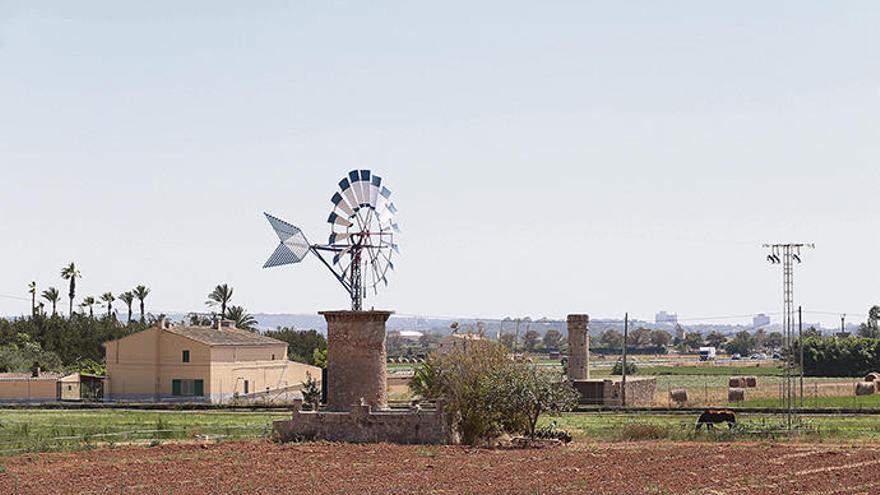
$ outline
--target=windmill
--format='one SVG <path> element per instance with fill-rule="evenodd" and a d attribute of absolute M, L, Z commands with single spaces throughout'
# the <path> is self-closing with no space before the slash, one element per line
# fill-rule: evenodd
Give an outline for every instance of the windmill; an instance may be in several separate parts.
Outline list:
<path fill-rule="evenodd" d="M 376 294 L 380 285 L 387 285 L 389 272 L 395 268 L 392 259 L 400 251 L 394 240 L 394 234 L 400 231 L 394 219 L 397 210 L 390 199 L 391 191 L 383 185 L 383 179 L 367 170 L 353 170 L 339 182 L 339 189 L 331 198 L 333 208 L 327 220 L 332 227 L 327 244 L 311 244 L 299 228 L 272 215 L 264 213 L 280 240 L 280 244 L 262 267 L 267 268 L 298 263 L 311 252 L 328 268 L 349 294 L 353 311 L 361 311 L 363 299 L 370 288 Z"/>

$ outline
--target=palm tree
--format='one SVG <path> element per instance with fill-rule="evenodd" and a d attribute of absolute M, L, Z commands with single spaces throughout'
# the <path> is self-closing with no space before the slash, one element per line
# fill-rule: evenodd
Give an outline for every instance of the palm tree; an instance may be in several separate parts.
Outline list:
<path fill-rule="evenodd" d="M 254 328 L 258 323 L 252 315 L 246 312 L 246 310 L 241 306 L 229 306 L 223 317 L 227 319 L 235 322 L 235 327 L 238 328 L 248 330 L 254 330 Z"/>
<path fill-rule="evenodd" d="M 106 303 L 107 312 L 107 316 L 109 319 L 112 315 L 112 305 L 115 300 L 115 298 L 111 292 L 107 292 L 101 296 L 101 300 Z"/>
<path fill-rule="evenodd" d="M 228 286 L 227 284 L 218 285 L 218 286 L 208 295 L 208 301 L 205 303 L 210 306 L 215 306 L 220 305 L 221 309 L 220 313 L 222 317 L 226 318 L 227 306 L 233 295 L 233 288 Z"/>
<path fill-rule="evenodd" d="M 150 293 L 150 289 L 142 285 L 138 285 L 134 290 L 133 293 L 135 297 L 139 300 L 140 304 L 140 318 L 142 325 L 145 321 L 145 317 L 144 302 L 146 298 Z"/>
<path fill-rule="evenodd" d="M 60 294 L 58 290 L 54 287 L 50 287 L 50 288 L 42 292 L 41 296 L 45 299 L 52 304 L 52 314 L 53 316 L 57 315 L 57 304 L 60 299 Z"/>
<path fill-rule="evenodd" d="M 93 310 L 93 306 L 97 303 L 96 299 L 92 296 L 88 296 L 83 299 L 83 302 L 79 305 L 83 308 L 88 307 L 90 317 L 94 318 Z"/>
<path fill-rule="evenodd" d="M 134 293 L 130 291 L 127 291 L 120 294 L 118 298 L 126 304 L 128 312 L 128 318 L 127 323 L 130 324 L 132 319 L 132 305 L 134 301 L 135 297 Z"/>
<path fill-rule="evenodd" d="M 76 280 L 77 278 L 81 278 L 81 274 L 72 261 L 68 266 L 63 267 L 61 271 L 61 277 L 65 280 L 69 280 L 69 313 L 71 317 L 73 314 L 73 305 L 75 296 Z"/>
<path fill-rule="evenodd" d="M 36 304 L 36 298 L 37 286 L 35 281 L 33 281 L 28 284 L 28 291 L 31 295 L 32 307 L 32 315 L 35 315 L 37 307 Z"/>

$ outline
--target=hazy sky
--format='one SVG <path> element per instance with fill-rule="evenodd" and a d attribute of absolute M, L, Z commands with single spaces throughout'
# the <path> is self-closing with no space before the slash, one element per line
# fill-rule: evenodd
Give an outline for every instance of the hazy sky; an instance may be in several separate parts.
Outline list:
<path fill-rule="evenodd" d="M 206 293 L 219 282 L 235 286 L 235 301 L 253 312 L 306 312 L 347 307 L 347 295 L 316 259 L 281 269 L 260 269 L 278 241 L 261 213 L 266 210 L 301 226 L 313 240 L 324 240 L 335 184 L 350 168 L 371 168 L 384 177 L 399 207 L 401 257 L 387 289 L 364 303 L 406 314 L 559 317 L 571 312 L 649 318 L 662 308 L 693 318 L 780 311 L 781 271 L 763 261 L 766 241 L 813 241 L 817 246 L 796 273 L 797 300 L 811 311 L 862 313 L 880 301 L 878 254 L 880 246 L 880 3 L 865 2 L 452 2 L 41 2 L 0 0 L 0 295 L 24 298 L 29 280 L 67 291 L 57 272 L 72 259 L 83 270 L 80 295 L 120 292 L 140 282 L 152 288 L 148 308 L 165 311 L 203 310 Z M 25 314 L 30 302 L 0 296 L 0 314 Z M 837 317 L 810 315 L 831 324 Z"/>

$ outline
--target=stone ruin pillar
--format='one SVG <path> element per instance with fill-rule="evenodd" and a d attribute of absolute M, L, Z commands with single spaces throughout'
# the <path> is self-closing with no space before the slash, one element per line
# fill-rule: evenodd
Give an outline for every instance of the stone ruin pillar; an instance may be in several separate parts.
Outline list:
<path fill-rule="evenodd" d="M 576 380 L 586 380 L 590 378 L 589 365 L 589 333 L 588 329 L 589 321 L 589 316 L 584 314 L 570 314 L 567 318 L 569 351 L 568 352 L 568 378 L 573 381 Z"/>
<path fill-rule="evenodd" d="M 393 312 L 389 311 L 327 311 L 318 313 L 325 317 L 327 324 L 328 349 L 327 364 L 328 369 L 327 408 L 332 411 L 348 411 L 363 398 L 364 404 L 376 409 L 387 409 L 386 347 L 385 343 L 386 333 L 385 323 Z"/>

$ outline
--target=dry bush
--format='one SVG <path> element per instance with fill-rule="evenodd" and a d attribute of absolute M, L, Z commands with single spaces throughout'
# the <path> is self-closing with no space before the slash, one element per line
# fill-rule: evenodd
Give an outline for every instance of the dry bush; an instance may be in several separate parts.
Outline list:
<path fill-rule="evenodd" d="M 627 423 L 622 426 L 616 436 L 618 439 L 628 441 L 652 440 L 665 439 L 670 438 L 672 433 L 669 428 L 661 425 L 646 423 Z"/>

